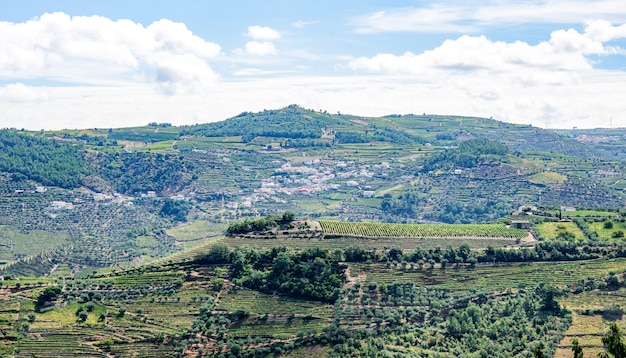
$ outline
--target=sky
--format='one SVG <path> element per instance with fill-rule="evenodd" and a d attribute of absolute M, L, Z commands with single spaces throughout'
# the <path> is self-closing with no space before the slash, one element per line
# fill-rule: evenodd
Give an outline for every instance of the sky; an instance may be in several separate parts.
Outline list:
<path fill-rule="evenodd" d="M 311 109 L 363 116 L 398 114 L 439 114 L 477 116 L 546 128 L 567 128 L 626 127 L 626 0 L 430 1 L 305 0 L 225 1 L 201 0 L 159 1 L 116 1 L 21 0 L 0 2 L 0 128 L 50 129 L 105 128 L 139 126 L 154 122 L 182 125 L 224 120 L 245 111 L 260 111 L 295 104 Z"/>

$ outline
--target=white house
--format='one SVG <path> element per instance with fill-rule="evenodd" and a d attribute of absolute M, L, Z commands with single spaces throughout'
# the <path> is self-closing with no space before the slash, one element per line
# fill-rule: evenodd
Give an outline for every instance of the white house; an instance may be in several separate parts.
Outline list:
<path fill-rule="evenodd" d="M 74 204 L 63 201 L 52 201 L 50 205 L 51 210 L 69 210 L 73 209 L 73 205 Z"/>

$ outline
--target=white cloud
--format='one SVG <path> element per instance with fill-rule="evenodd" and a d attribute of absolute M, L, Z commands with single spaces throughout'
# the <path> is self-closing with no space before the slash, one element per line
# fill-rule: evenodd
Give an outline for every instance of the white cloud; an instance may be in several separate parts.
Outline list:
<path fill-rule="evenodd" d="M 374 116 L 396 113 L 430 113 L 484 116 L 512 122 L 554 127 L 592 127 L 608 125 L 608 118 L 613 117 L 613 125 L 626 126 L 626 103 L 624 99 L 625 71 L 598 70 L 591 59 L 624 51 L 609 42 L 626 37 L 624 25 L 619 26 L 600 20 L 585 22 L 584 32 L 567 29 L 554 31 L 550 37 L 539 43 L 492 41 L 483 36 L 463 36 L 445 41 L 438 47 L 419 53 L 389 54 L 337 60 L 337 73 L 345 73 L 346 68 L 354 70 L 345 76 L 309 77 L 287 71 L 301 68 L 288 61 L 298 58 L 331 62 L 330 57 L 281 47 L 280 56 L 262 56 L 279 53 L 273 41 L 277 35 L 258 35 L 264 31 L 250 30 L 256 34 L 244 48 L 222 57 L 219 46 L 193 35 L 184 25 L 166 20 L 158 21 L 146 27 L 128 20 L 113 21 L 103 17 L 71 17 L 57 12 L 20 24 L 0 22 L 0 79 L 17 83 L 0 86 L 0 127 L 22 127 L 33 129 L 141 126 L 153 121 L 186 124 L 222 120 L 241 112 L 276 108 L 297 102 L 304 107 L 359 115 Z M 227 70 L 239 78 L 233 80 L 219 79 L 208 61 L 227 61 Z M 54 83 L 54 81 L 74 82 L 74 86 L 28 86 L 23 83 Z M 457 24 L 451 16 L 450 23 Z"/>
<path fill-rule="evenodd" d="M 551 128 L 577 126 L 581 128 L 607 126 L 606 118 L 621 116 L 619 125 L 626 126 L 626 106 L 618 98 L 625 94 L 620 82 L 626 79 L 626 72 L 617 70 L 612 71 L 596 69 L 590 55 L 608 55 L 616 52 L 615 48 L 605 46 L 604 42 L 617 39 L 626 38 L 625 25 L 614 26 L 605 21 L 588 21 L 582 33 L 572 29 L 553 31 L 549 40 L 533 45 L 520 41 L 512 42 L 492 41 L 483 36 L 462 36 L 454 40 L 446 40 L 439 47 L 417 54 L 409 52 L 400 55 L 382 54 L 354 59 L 347 64 L 353 70 L 377 73 L 383 78 L 395 78 L 396 88 L 402 88 L 401 83 L 413 83 L 420 98 L 427 98 L 429 102 L 423 103 L 426 113 L 446 113 L 483 116 L 516 123 L 527 123 L 542 127 L 548 124 Z M 438 102 L 440 98 L 446 99 L 447 107 Z"/>
<path fill-rule="evenodd" d="M 233 75 L 238 76 L 266 76 L 283 75 L 296 73 L 296 71 L 290 70 L 264 70 L 256 68 L 244 68 L 234 72 Z"/>
<path fill-rule="evenodd" d="M 25 80 L 30 79 L 92 84 L 131 83 L 151 81 L 160 89 L 168 87 L 167 93 L 172 93 L 171 88 L 198 87 L 215 77 L 206 61 L 220 54 L 220 46 L 202 39 L 188 30 L 184 24 L 165 20 L 156 21 L 147 27 L 129 20 L 114 21 L 100 16 L 79 16 L 71 17 L 63 13 L 51 13 L 23 23 L 0 22 L 0 76 L 6 79 Z M 162 76 L 164 66 L 170 71 L 178 72 L 177 76 Z M 187 74 L 180 75 L 181 71 Z"/>
<path fill-rule="evenodd" d="M 360 33 L 387 32 L 394 32 L 405 31 L 430 33 L 453 32 L 474 32 L 477 27 L 456 23 L 463 18 L 463 13 L 461 8 L 451 7 L 445 7 L 434 5 L 428 8 L 408 9 L 406 8 L 383 11 L 379 11 L 355 21 L 356 31 Z"/>
<path fill-rule="evenodd" d="M 246 43 L 245 48 L 245 53 L 254 56 L 260 56 L 275 55 L 279 53 L 273 41 L 281 38 L 281 34 L 277 31 L 269 27 L 255 25 L 248 27 L 247 37 L 251 37 L 253 40 Z M 234 52 L 239 54 L 244 53 L 239 49 Z"/>
<path fill-rule="evenodd" d="M 617 71 L 584 70 L 578 72 L 578 78 L 565 85 L 534 78 L 535 84 L 530 88 L 519 83 L 515 77 L 489 75 L 479 71 L 452 75 L 440 72 L 418 77 L 411 76 L 361 75 L 330 77 L 282 76 L 278 78 L 250 77 L 243 81 L 222 81 L 201 91 L 183 96 L 155 96 L 152 87 L 146 84 L 133 87 L 59 87 L 47 89 L 49 100 L 26 106 L 0 97 L 0 127 L 23 127 L 31 129 L 109 127 L 144 125 L 151 121 L 168 122 L 178 125 L 222 120 L 241 112 L 277 108 L 296 103 L 304 107 L 365 116 L 376 116 L 394 113 L 427 113 L 490 117 L 500 120 L 544 127 L 547 121 L 550 128 L 578 127 L 583 128 L 609 126 L 608 119 L 613 116 L 613 126 L 626 126 L 626 104 L 623 100 L 626 73 Z"/>
<path fill-rule="evenodd" d="M 300 29 L 313 25 L 317 24 L 320 22 L 318 21 L 309 21 L 299 20 L 292 23 L 291 26 L 295 28 Z"/>
<path fill-rule="evenodd" d="M 249 54 L 263 56 L 270 55 L 274 55 L 278 53 L 278 51 L 275 46 L 272 42 L 262 41 L 251 41 L 246 43 L 246 52 Z"/>
<path fill-rule="evenodd" d="M 209 85 L 217 80 L 218 76 L 208 67 L 204 61 L 192 55 L 182 55 L 178 56 L 168 55 L 164 55 L 155 60 L 153 65 L 156 72 L 156 78 L 160 91 L 165 94 L 188 93 L 193 93 Z"/>
<path fill-rule="evenodd" d="M 457 2 L 443 1 L 423 7 L 389 9 L 384 11 L 378 11 L 359 18 L 354 21 L 357 32 L 363 33 L 386 32 L 397 32 L 452 33 L 471 33 L 487 25 L 504 24 L 537 23 L 580 23 L 592 19 L 602 19 L 615 22 L 623 22 L 626 15 L 626 7 L 623 0 L 546 0 L 524 1 L 504 1 L 493 0 L 478 3 L 474 2 Z"/>
<path fill-rule="evenodd" d="M 596 20 L 592 21 L 586 21 L 585 28 L 585 35 L 595 41 L 605 42 L 611 41 L 617 39 L 626 38 L 626 24 L 619 26 L 613 26 L 609 21 L 603 20 Z"/>
<path fill-rule="evenodd" d="M 386 73 L 425 75 L 434 71 L 485 71 L 491 73 L 508 73 L 523 78 L 541 71 L 546 71 L 544 81 L 550 81 L 556 76 L 562 75 L 561 70 L 575 75 L 575 71 L 592 69 L 592 64 L 587 55 L 606 55 L 612 52 L 597 39 L 613 39 L 626 36 L 620 32 L 623 26 L 614 27 L 604 22 L 594 22 L 587 23 L 584 34 L 572 29 L 554 31 L 549 40 L 533 45 L 520 41 L 510 43 L 499 41 L 492 41 L 483 36 L 462 36 L 455 40 L 446 40 L 437 48 L 418 54 L 408 52 L 402 55 L 381 54 L 371 57 L 363 57 L 355 59 L 348 64 L 352 69 Z"/>
<path fill-rule="evenodd" d="M 7 85 L 0 87 L 0 101 L 17 102 L 37 102 L 46 101 L 50 98 L 47 92 L 44 88 L 38 88 L 26 85 L 18 82 L 18 83 L 7 84 Z"/>
<path fill-rule="evenodd" d="M 255 40 L 269 41 L 278 39 L 282 36 L 278 31 L 269 27 L 255 25 L 248 27 L 248 33 L 245 35 Z"/>
<path fill-rule="evenodd" d="M 601 18 L 611 21 L 623 21 L 626 14 L 626 8 L 622 0 L 546 0 L 524 1 L 499 1 L 495 0 L 483 6 L 474 8 L 468 7 L 462 10 L 468 12 L 469 18 L 488 24 L 527 23 L 580 23 L 586 20 Z"/>

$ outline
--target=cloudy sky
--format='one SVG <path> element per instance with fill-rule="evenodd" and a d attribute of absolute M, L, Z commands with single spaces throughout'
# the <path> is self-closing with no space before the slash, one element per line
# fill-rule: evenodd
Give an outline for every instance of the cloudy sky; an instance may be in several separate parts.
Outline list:
<path fill-rule="evenodd" d="M 116 1 L 23 0 L 0 2 L 0 127 L 39 129 L 123 127 L 158 122 L 189 124 L 222 120 L 244 111 L 256 111 L 298 104 L 306 108 L 366 116 L 415 113 L 446 114 L 490 117 L 505 121 L 552 128 L 626 127 L 626 0 L 433 1 L 291 0 L 243 1 Z"/>

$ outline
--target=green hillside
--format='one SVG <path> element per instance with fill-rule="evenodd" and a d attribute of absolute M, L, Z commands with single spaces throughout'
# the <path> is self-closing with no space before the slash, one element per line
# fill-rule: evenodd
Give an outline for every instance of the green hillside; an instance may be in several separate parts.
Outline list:
<path fill-rule="evenodd" d="M 290 107 L 240 115 L 220 122 L 178 127 L 167 123 L 151 123 L 143 127 L 28 132 L 11 129 L 0 130 L 0 276 L 0 356 L 31 357 L 85 356 L 92 357 L 247 356 L 370 356 L 374 357 L 473 356 L 531 357 L 540 350 L 546 356 L 565 357 L 571 352 L 572 338 L 577 338 L 588 356 L 604 351 L 601 339 L 613 322 L 622 325 L 625 262 L 626 142 L 620 129 L 554 131 L 482 118 L 440 115 L 391 115 L 373 118 Z"/>

